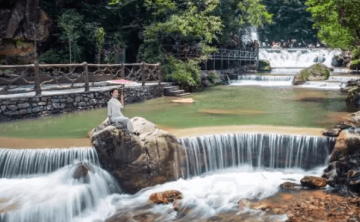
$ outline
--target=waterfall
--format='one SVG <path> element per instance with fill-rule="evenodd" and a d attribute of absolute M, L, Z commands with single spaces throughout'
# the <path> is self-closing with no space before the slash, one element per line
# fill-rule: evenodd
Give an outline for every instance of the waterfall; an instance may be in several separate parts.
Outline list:
<path fill-rule="evenodd" d="M 259 75 L 238 75 L 238 80 L 247 80 L 264 81 L 291 81 L 293 80 L 293 76 L 277 76 Z"/>
<path fill-rule="evenodd" d="M 268 49 L 260 49 L 259 54 L 259 58 L 260 60 L 264 59 L 270 62 L 271 67 L 308 67 L 319 62 L 324 64 L 329 67 L 333 66 L 332 65 L 332 58 L 336 55 L 342 53 L 338 50 L 312 49 L 314 50 L 306 49 L 280 49 L 276 50 Z"/>
<path fill-rule="evenodd" d="M 182 138 L 178 141 L 185 147 L 187 158 L 187 175 L 199 175 L 203 173 L 244 165 L 249 165 L 256 168 L 268 168 L 272 169 L 279 168 L 301 168 L 306 170 L 327 164 L 329 154 L 333 148 L 335 140 L 330 138 L 311 136 L 288 135 L 253 133 L 246 133 L 242 134 L 230 134 Z"/>
<path fill-rule="evenodd" d="M 16 177 L 22 175 L 36 174 L 49 173 L 67 165 L 72 164 L 76 161 L 81 162 L 87 162 L 95 165 L 99 165 L 98 157 L 95 149 L 91 147 L 76 147 L 78 148 L 58 149 L 0 149 L 0 178 L 9 178 Z"/>
<path fill-rule="evenodd" d="M 360 77 L 346 76 L 330 76 L 328 80 L 329 81 L 336 81 L 343 82 L 347 82 L 351 80 L 356 80 L 360 79 Z"/>
<path fill-rule="evenodd" d="M 100 167 L 97 154 L 94 148 L 90 147 L 82 148 L 54 149 L 0 149 L 0 163 L 1 175 L 0 182 L 1 186 L 0 199 L 0 222 L 48 222 L 91 221 L 98 220 L 102 221 L 115 212 L 115 210 L 110 203 L 112 195 L 120 192 L 117 182 L 109 173 Z M 86 162 L 93 170 L 89 171 L 85 179 L 75 179 L 73 176 L 79 162 Z"/>
<path fill-rule="evenodd" d="M 288 86 L 292 85 L 292 81 L 294 77 L 295 76 L 280 76 L 260 75 L 238 75 L 238 79 L 236 80 L 231 80 L 230 84 L 235 86 L 250 85 L 270 86 Z"/>

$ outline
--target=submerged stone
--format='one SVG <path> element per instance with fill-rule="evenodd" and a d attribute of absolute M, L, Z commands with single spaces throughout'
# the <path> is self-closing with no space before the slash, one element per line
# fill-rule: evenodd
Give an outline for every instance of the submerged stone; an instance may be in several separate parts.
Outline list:
<path fill-rule="evenodd" d="M 156 193 L 151 194 L 151 196 L 149 198 L 150 201 L 157 204 L 167 204 L 174 201 L 182 199 L 182 193 L 176 190 L 169 190 L 167 191 Z"/>

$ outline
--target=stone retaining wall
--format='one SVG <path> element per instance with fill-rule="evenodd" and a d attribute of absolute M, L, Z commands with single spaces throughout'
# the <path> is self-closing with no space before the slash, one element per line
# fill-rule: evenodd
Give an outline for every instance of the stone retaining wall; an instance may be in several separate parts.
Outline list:
<path fill-rule="evenodd" d="M 55 114 L 74 112 L 82 110 L 105 107 L 107 106 L 107 102 L 110 98 L 110 89 L 105 91 L 89 92 L 55 95 L 50 95 L 34 97 L 20 97 L 5 99 L 0 99 L 0 122 L 34 117 L 45 116 Z M 156 84 L 156 85 L 129 87 L 124 89 L 125 100 L 125 104 L 127 104 L 139 102 L 154 98 L 163 96 L 163 90 L 164 84 L 160 85 Z"/>

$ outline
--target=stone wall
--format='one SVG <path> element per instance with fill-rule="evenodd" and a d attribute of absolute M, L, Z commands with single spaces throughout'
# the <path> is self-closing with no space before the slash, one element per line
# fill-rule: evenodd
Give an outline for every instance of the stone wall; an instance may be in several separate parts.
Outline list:
<path fill-rule="evenodd" d="M 34 117 L 45 116 L 56 114 L 74 112 L 82 110 L 105 107 L 107 106 L 107 102 L 110 98 L 110 87 L 109 90 L 103 91 L 80 93 L 50 95 L 34 97 L 20 97 L 4 99 L 0 99 L 0 122 Z M 124 89 L 125 104 L 135 103 L 163 96 L 163 90 L 164 84 L 160 85 L 156 84 L 157 85 L 137 86 L 129 87 Z"/>

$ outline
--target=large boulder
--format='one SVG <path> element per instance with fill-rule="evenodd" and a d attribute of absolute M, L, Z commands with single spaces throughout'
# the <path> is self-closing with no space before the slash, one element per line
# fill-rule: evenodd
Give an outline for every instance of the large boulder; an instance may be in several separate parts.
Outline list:
<path fill-rule="evenodd" d="M 318 177 L 312 176 L 306 176 L 300 180 L 302 186 L 314 189 L 319 188 L 325 187 L 327 184 L 327 182 L 325 178 Z"/>
<path fill-rule="evenodd" d="M 329 185 L 338 189 L 342 191 L 348 191 L 355 192 L 360 194 L 360 136 L 359 132 L 355 129 L 348 129 L 342 131 L 338 137 L 336 141 L 335 147 L 330 157 L 329 165 L 324 171 L 323 177 L 327 179 Z"/>
<path fill-rule="evenodd" d="M 131 119 L 135 130 L 141 134 L 138 136 L 130 134 L 126 130 L 110 125 L 107 121 L 92 130 L 90 134 L 90 138 L 93 145 L 97 151 L 102 167 L 112 173 L 119 183 L 124 192 L 135 193 L 141 189 L 174 180 L 180 177 L 186 177 L 185 172 L 186 162 L 184 149 L 178 142 L 175 136 L 157 128 L 154 124 L 140 117 L 135 117 Z"/>
<path fill-rule="evenodd" d="M 269 61 L 267 60 L 259 60 L 258 65 L 258 71 L 271 71 L 271 69 L 272 69 Z"/>
<path fill-rule="evenodd" d="M 294 85 L 299 85 L 304 83 L 307 81 L 319 81 L 326 80 L 329 78 L 331 70 L 326 66 L 322 64 L 318 63 L 302 70 L 301 71 L 299 74 L 295 75 L 293 82 Z"/>
<path fill-rule="evenodd" d="M 360 149 L 360 136 L 359 134 L 354 132 L 354 130 L 350 129 L 346 130 L 343 130 L 339 135 L 336 140 L 335 146 L 330 156 L 330 163 L 338 160 L 342 158 L 343 157 L 353 154 L 356 150 Z"/>

